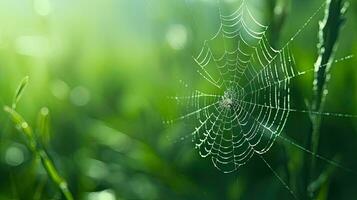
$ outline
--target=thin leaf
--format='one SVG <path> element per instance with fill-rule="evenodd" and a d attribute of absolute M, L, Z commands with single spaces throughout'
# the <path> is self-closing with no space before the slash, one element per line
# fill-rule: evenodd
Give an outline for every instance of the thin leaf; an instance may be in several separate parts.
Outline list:
<path fill-rule="evenodd" d="M 37 131 L 38 137 L 40 140 L 42 144 L 42 145 L 46 147 L 48 145 L 50 138 L 50 133 L 49 128 L 50 130 L 49 120 L 50 122 L 49 115 L 49 109 L 46 107 L 42 107 L 38 115 L 38 120 Z"/>
<path fill-rule="evenodd" d="M 18 113 L 13 109 L 7 106 L 5 106 L 4 109 L 4 111 L 8 113 L 12 121 L 17 129 L 26 136 L 29 147 L 32 150 L 30 151 L 35 151 L 37 146 L 35 138 L 33 132 L 31 128 L 21 115 Z"/>
<path fill-rule="evenodd" d="M 319 42 L 317 46 L 318 50 L 318 57 L 315 63 L 315 71 L 313 85 L 313 98 L 310 105 L 313 112 L 322 112 L 324 108 L 324 105 L 328 89 L 328 82 L 331 77 L 330 70 L 333 62 L 331 62 L 334 58 L 335 51 L 336 51 L 341 29 L 346 20 L 345 15 L 349 4 L 341 0 L 326 0 L 326 6 L 324 19 L 320 22 L 318 38 Z M 320 136 L 321 116 L 315 115 L 309 115 L 312 123 L 312 130 L 309 136 L 310 140 L 308 145 L 313 153 L 316 154 L 318 149 Z M 316 167 L 316 157 L 312 157 L 310 162 L 306 162 L 306 169 L 310 168 L 306 179 L 309 183 L 314 180 L 318 173 Z M 310 189 L 307 183 L 306 187 L 308 195 L 311 199 L 315 199 L 317 191 Z"/>
<path fill-rule="evenodd" d="M 59 174 L 54 164 L 50 159 L 45 150 L 38 145 L 37 144 L 36 139 L 31 128 L 21 115 L 14 110 L 14 109 L 7 106 L 4 107 L 5 112 L 7 112 L 18 130 L 25 135 L 28 141 L 28 145 L 33 154 L 40 157 L 41 159 L 42 164 L 44 167 L 48 175 L 51 179 L 61 191 L 63 194 L 66 200 L 73 200 L 73 197 L 69 189 L 68 190 L 68 185 L 66 181 Z M 42 110 L 42 115 L 47 116 L 48 116 L 48 112 L 44 112 L 47 110 Z"/>
<path fill-rule="evenodd" d="M 13 99 L 12 105 L 12 109 L 16 109 L 17 104 L 21 98 L 21 97 L 23 94 L 27 86 L 29 81 L 29 77 L 27 76 L 23 78 L 20 83 L 16 90 L 15 95 Z"/>

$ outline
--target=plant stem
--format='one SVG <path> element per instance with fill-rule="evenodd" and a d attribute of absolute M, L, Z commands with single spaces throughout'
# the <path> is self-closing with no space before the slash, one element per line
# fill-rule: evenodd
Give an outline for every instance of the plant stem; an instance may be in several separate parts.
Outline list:
<path fill-rule="evenodd" d="M 270 26 L 271 30 L 268 35 L 269 36 L 269 40 L 272 47 L 277 49 L 282 28 L 283 28 L 289 9 L 290 4 L 290 0 L 285 1 L 277 0 L 270 0 L 268 1 L 269 11 L 269 17 L 271 22 Z"/>
<path fill-rule="evenodd" d="M 52 161 L 49 157 L 44 148 L 43 148 L 38 144 L 32 129 L 20 114 L 15 111 L 15 110 L 7 106 L 3 109 L 10 115 L 11 119 L 19 131 L 25 135 L 27 139 L 27 143 L 28 147 L 33 153 L 35 156 L 40 158 L 43 166 L 47 174 L 63 194 L 66 200 L 73 200 L 73 197 L 69 189 L 68 190 L 68 185 L 66 181 L 59 175 L 58 171 Z"/>
<path fill-rule="evenodd" d="M 342 3 L 342 0 L 327 0 L 324 19 L 320 21 L 319 34 L 319 42 L 317 46 L 318 50 L 318 57 L 315 63 L 315 70 L 313 86 L 313 97 L 311 105 L 311 110 L 318 113 L 323 111 L 325 100 L 327 93 L 327 87 L 330 77 L 330 70 L 333 59 L 337 46 L 337 42 L 339 35 L 340 30 L 345 20 L 344 16 L 347 8 L 346 3 Z M 310 138 L 310 147 L 313 153 L 317 153 L 319 143 L 320 133 L 321 115 L 311 114 L 310 116 L 312 124 L 312 130 Z M 307 182 L 312 182 L 315 178 L 317 174 L 316 169 L 316 157 L 311 157 L 310 169 L 308 175 Z M 307 189 L 308 196 L 312 199 L 314 199 L 314 193 L 317 191 L 311 191 Z"/>
<path fill-rule="evenodd" d="M 37 155 L 41 158 L 42 165 L 43 165 L 47 173 L 51 179 L 57 186 L 61 191 L 67 200 L 73 200 L 73 197 L 69 189 L 68 190 L 68 185 L 66 181 L 60 176 L 52 161 L 49 158 L 48 154 L 42 149 L 38 149 L 37 151 Z"/>

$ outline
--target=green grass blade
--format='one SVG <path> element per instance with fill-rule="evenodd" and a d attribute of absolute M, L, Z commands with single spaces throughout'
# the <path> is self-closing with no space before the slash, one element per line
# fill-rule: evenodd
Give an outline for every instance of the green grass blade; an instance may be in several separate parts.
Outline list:
<path fill-rule="evenodd" d="M 13 99 L 12 105 L 12 109 L 16 109 L 17 104 L 21 98 L 27 86 L 29 81 L 29 77 L 27 76 L 23 78 L 20 83 L 16 90 L 15 95 Z"/>
<path fill-rule="evenodd" d="M 50 130 L 49 132 L 50 126 L 50 113 L 48 108 L 46 107 L 42 107 L 38 115 L 37 128 L 37 135 L 41 143 L 44 147 L 48 146 L 48 144 L 50 140 Z"/>
<path fill-rule="evenodd" d="M 5 106 L 4 109 L 4 111 L 8 113 L 12 121 L 17 129 L 26 136 L 29 148 L 30 148 L 30 150 L 34 152 L 36 149 L 37 144 L 33 132 L 31 128 L 21 115 L 14 110 L 14 109 L 7 106 Z"/>

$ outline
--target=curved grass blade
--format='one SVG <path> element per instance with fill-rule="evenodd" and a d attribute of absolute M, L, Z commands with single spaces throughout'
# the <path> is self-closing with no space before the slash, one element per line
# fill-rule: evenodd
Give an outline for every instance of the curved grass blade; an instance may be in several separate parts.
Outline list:
<path fill-rule="evenodd" d="M 18 86 L 16 90 L 15 95 L 13 99 L 12 105 L 12 109 L 16 109 L 17 104 L 21 98 L 28 84 L 29 80 L 29 76 L 27 76 L 23 78 Z"/>
<path fill-rule="evenodd" d="M 37 131 L 36 131 L 39 141 L 39 143 L 40 141 L 42 146 L 47 147 L 50 140 L 50 118 L 50 113 L 48 108 L 46 107 L 42 107 L 38 115 L 37 127 Z"/>

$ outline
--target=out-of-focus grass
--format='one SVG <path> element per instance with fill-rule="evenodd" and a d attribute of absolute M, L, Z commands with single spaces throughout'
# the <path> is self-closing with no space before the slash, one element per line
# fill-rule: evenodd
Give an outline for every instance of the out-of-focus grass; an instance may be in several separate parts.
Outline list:
<path fill-rule="evenodd" d="M 330 72 L 333 60 L 336 52 L 341 29 L 346 20 L 345 16 L 349 4 L 339 0 L 327 0 L 326 2 L 325 15 L 320 24 L 318 36 L 319 40 L 318 46 L 318 57 L 315 63 L 315 71 L 313 85 L 313 97 L 311 103 L 311 110 L 318 112 L 323 112 L 325 102 L 328 92 L 328 84 L 331 78 Z M 315 199 L 317 195 L 315 194 L 327 193 L 326 189 L 322 190 L 318 186 L 328 188 L 329 186 L 328 180 L 331 175 L 333 170 L 329 168 L 318 174 L 315 168 L 316 162 L 316 157 L 312 157 L 310 162 L 304 164 L 310 167 L 306 180 L 309 185 L 307 188 L 308 198 Z M 312 152 L 317 153 L 320 139 L 320 129 L 322 117 L 315 115 L 310 115 L 312 126 L 311 138 L 311 142 L 307 142 L 311 147 Z M 306 163 L 310 159 L 305 159 Z M 314 188 L 310 186 L 314 184 Z"/>
<path fill-rule="evenodd" d="M 178 80 L 183 78 L 192 85 L 201 84 L 194 77 L 195 66 L 191 56 L 196 55 L 204 40 L 211 37 L 218 27 L 218 11 L 216 1 L 114 0 L 93 1 L 45 0 L 6 0 L 0 2 L 0 108 L 12 101 L 19 80 L 26 75 L 31 76 L 31 82 L 16 109 L 32 124 L 36 124 L 38 110 L 45 106 L 51 110 L 51 140 L 47 147 L 53 161 L 67 181 L 75 199 L 175 199 L 260 199 L 291 198 L 286 191 L 261 161 L 254 159 L 237 173 L 227 175 L 217 172 L 208 159 L 199 158 L 190 140 L 175 142 L 177 138 L 190 132 L 185 124 L 179 123 L 172 127 L 164 127 L 161 122 L 169 116 L 176 114 L 179 108 L 165 97 L 180 92 Z M 40 193 L 42 199 L 61 198 L 60 194 L 46 178 L 44 169 L 37 169 L 31 158 L 31 154 L 23 144 L 23 138 L 11 127 L 6 112 L 1 112 L 0 117 L 0 199 L 28 199 Z M 323 118 L 321 128 L 321 137 L 319 153 L 332 159 L 338 153 L 343 164 L 352 168 L 357 166 L 353 149 L 357 144 L 357 127 L 355 119 Z M 331 72 L 333 76 L 325 107 L 326 112 L 357 113 L 357 95 L 356 62 L 355 58 L 335 65 Z M 322 17 L 322 12 L 292 45 L 299 70 L 311 68 L 316 58 L 318 22 Z M 277 45 L 284 44 L 317 8 L 323 1 L 304 1 L 292 0 Z M 346 16 L 348 20 L 342 31 L 336 58 L 357 53 L 357 41 L 355 36 L 357 5 L 352 1 L 350 9 Z M 327 196 L 331 199 L 349 199 L 356 196 L 356 181 L 347 173 L 337 170 L 329 181 L 331 185 Z M 303 145 L 310 127 L 308 116 L 299 114 L 290 116 L 285 133 Z M 312 74 L 294 82 L 293 105 L 304 109 L 304 98 L 311 98 Z M 296 175 L 302 164 L 303 153 L 291 146 L 287 146 L 288 166 L 291 172 L 291 182 L 297 183 L 292 189 L 301 188 L 301 177 Z M 266 155 L 274 169 L 284 177 L 284 155 L 280 142 Z M 260 1 L 253 1 L 248 2 L 256 13 L 269 24 L 269 7 Z M 328 167 L 325 163 L 317 161 L 317 169 Z M 225 3 L 235 9 L 240 2 Z"/>
<path fill-rule="evenodd" d="M 63 194 L 66 200 L 73 200 L 73 197 L 70 191 L 69 191 L 67 182 L 62 178 L 51 160 L 43 146 L 44 146 L 43 139 L 45 137 L 45 128 L 49 124 L 44 124 L 46 119 L 48 116 L 48 111 L 43 112 L 44 108 L 40 110 L 40 116 L 39 120 L 43 122 L 40 127 L 38 132 L 39 136 L 37 138 L 31 127 L 24 119 L 20 114 L 15 111 L 17 105 L 28 83 L 29 78 L 25 77 L 20 83 L 15 93 L 11 108 L 7 106 L 4 107 L 4 111 L 8 113 L 13 123 L 18 131 L 23 134 L 26 138 L 26 143 L 28 147 L 31 151 L 35 158 L 40 158 L 42 165 L 50 179 L 55 183 L 58 188 Z"/>

